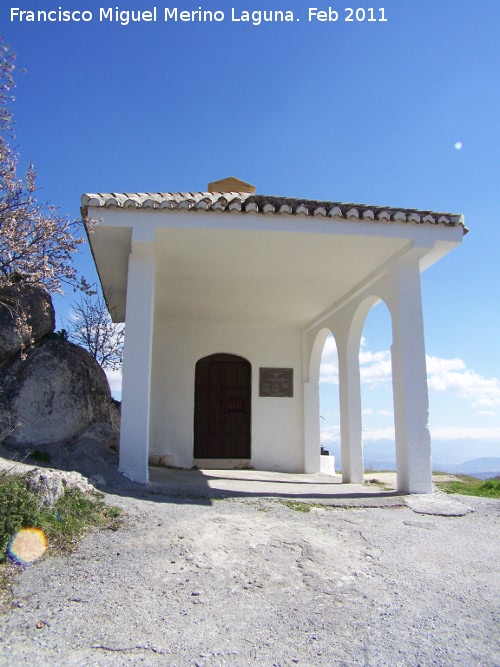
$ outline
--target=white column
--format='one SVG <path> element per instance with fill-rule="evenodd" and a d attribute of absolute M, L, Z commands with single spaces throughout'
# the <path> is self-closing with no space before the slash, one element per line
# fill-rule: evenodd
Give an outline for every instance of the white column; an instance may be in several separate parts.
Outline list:
<path fill-rule="evenodd" d="M 338 336 L 337 345 L 339 368 L 339 388 L 342 476 L 343 483 L 364 484 L 364 471 L 362 437 L 361 393 L 360 380 L 359 353 L 359 343 L 355 345 L 352 340 L 348 341 L 347 336 Z"/>
<path fill-rule="evenodd" d="M 155 265 L 154 242 L 133 241 L 129 258 L 126 309 L 126 319 L 123 373 L 120 443 L 120 471 L 131 480 L 145 484 L 149 482 L 148 470 L 152 348 L 153 336 Z"/>
<path fill-rule="evenodd" d="M 432 493 L 431 455 L 431 444 L 428 423 L 428 395 L 420 275 L 418 259 L 401 258 L 395 265 L 391 273 L 392 330 L 393 334 L 392 355 L 392 370 L 398 489 L 406 493 Z"/>
<path fill-rule="evenodd" d="M 303 383 L 304 399 L 304 418 L 305 440 L 304 473 L 316 473 L 320 471 L 320 444 L 321 440 L 319 418 L 320 405 L 319 382 L 316 380 Z"/>

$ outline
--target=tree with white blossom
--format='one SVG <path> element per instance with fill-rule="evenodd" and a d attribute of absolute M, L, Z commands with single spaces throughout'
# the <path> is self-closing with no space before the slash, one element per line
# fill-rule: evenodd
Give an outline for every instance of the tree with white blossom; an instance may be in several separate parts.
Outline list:
<path fill-rule="evenodd" d="M 25 341 L 30 339 L 29 321 L 16 294 L 23 284 L 41 288 L 53 293 L 62 293 L 64 285 L 89 292 L 90 288 L 83 277 L 79 276 L 72 262 L 79 245 L 86 241 L 79 235 L 81 223 L 59 215 L 55 206 L 49 203 L 39 203 L 37 199 L 36 173 L 31 163 L 22 177 L 17 174 L 18 156 L 8 143 L 14 138 L 12 113 L 10 107 L 13 100 L 15 54 L 0 40 L 0 307 L 8 309 L 14 319 L 20 338 Z"/>

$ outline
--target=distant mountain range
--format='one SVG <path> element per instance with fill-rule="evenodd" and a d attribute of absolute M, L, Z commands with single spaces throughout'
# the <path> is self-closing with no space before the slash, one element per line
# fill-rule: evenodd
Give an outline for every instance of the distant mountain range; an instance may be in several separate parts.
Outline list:
<path fill-rule="evenodd" d="M 469 475 L 483 479 L 500 476 L 500 457 L 483 457 L 481 458 L 473 459 L 465 462 L 459 465 L 440 466 L 440 469 L 444 472 Z"/>
<path fill-rule="evenodd" d="M 433 447 L 433 470 L 454 474 L 462 474 L 484 479 L 500 476 L 500 457 L 489 456 L 476 458 L 464 461 L 458 462 L 451 457 Z M 365 469 L 372 470 L 396 470 L 395 445 L 389 441 L 380 441 L 366 444 L 364 448 L 364 461 Z M 341 471 L 341 459 L 340 444 L 326 441 L 323 446 L 330 451 L 330 455 L 335 456 L 335 469 Z"/>

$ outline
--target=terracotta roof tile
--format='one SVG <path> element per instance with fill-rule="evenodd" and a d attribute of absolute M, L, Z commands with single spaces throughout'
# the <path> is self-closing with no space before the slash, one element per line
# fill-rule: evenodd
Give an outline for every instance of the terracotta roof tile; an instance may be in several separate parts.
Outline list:
<path fill-rule="evenodd" d="M 82 215 L 86 218 L 88 208 L 132 208 L 232 212 L 248 213 L 252 212 L 264 215 L 294 215 L 315 216 L 365 221 L 380 221 L 453 226 L 462 226 L 464 235 L 468 231 L 464 224 L 463 216 L 457 214 L 387 207 L 361 205 L 357 204 L 261 195 L 242 192 L 187 192 L 169 193 L 99 193 L 82 195 Z"/>

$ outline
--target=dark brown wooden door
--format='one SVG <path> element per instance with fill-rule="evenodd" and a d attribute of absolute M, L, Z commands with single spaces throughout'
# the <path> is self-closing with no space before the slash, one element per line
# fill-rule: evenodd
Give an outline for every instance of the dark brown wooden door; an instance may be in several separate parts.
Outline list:
<path fill-rule="evenodd" d="M 199 360 L 196 365 L 195 376 L 194 448 L 194 458 L 251 458 L 251 364 L 241 357 L 227 354 L 216 354 Z"/>

